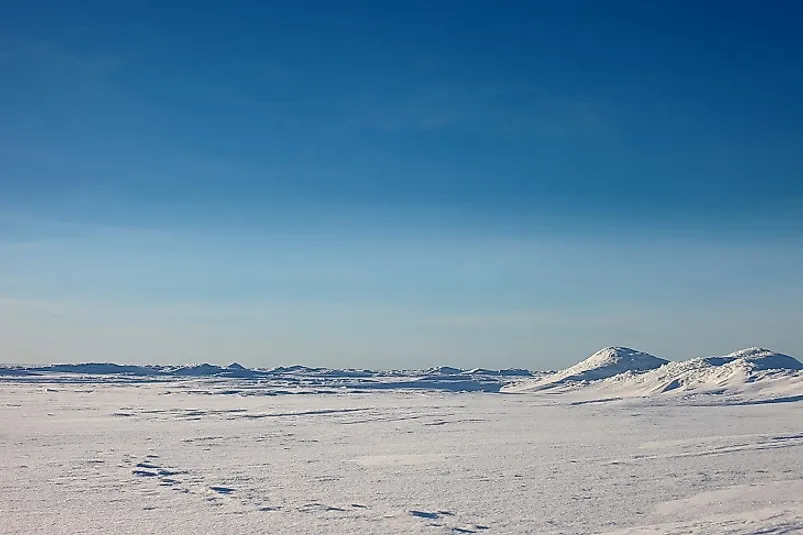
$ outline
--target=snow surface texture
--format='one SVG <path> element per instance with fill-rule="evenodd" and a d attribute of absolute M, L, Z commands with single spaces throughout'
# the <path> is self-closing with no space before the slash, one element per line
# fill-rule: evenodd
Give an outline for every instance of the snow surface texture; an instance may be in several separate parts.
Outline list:
<path fill-rule="evenodd" d="M 803 365 L 793 358 L 754 347 L 724 356 L 669 362 L 627 348 L 607 348 L 565 371 L 541 375 L 521 371 L 463 370 L 445 367 L 411 372 L 381 372 L 294 367 L 255 371 L 239 366 L 130 367 L 111 364 L 64 365 L 41 368 L 7 367 L 0 376 L 0 534 L 151 533 L 326 534 L 393 533 L 446 534 L 780 534 L 803 533 Z"/>
<path fill-rule="evenodd" d="M 0 381 L 0 534 L 149 533 L 325 534 L 398 533 L 429 534 L 481 533 L 496 534 L 742 534 L 803 532 L 803 423 L 800 403 L 708 406 L 651 404 L 648 397 L 603 404 L 571 404 L 559 396 L 397 391 L 338 394 L 278 395 L 229 395 L 232 379 L 178 379 L 154 382 L 54 382 L 42 377 L 37 381 Z"/>

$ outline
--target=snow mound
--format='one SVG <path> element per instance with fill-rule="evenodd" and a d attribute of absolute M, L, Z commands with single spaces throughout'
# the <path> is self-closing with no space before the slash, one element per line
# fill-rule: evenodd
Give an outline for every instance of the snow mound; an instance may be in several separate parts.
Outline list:
<path fill-rule="evenodd" d="M 144 376 L 159 373 L 155 370 L 147 366 L 129 365 L 124 365 L 106 362 L 85 362 L 87 363 L 67 364 L 55 364 L 47 366 L 29 369 L 29 371 L 48 373 L 63 373 L 89 375 L 139 375 Z"/>
<path fill-rule="evenodd" d="M 218 375 L 226 369 L 219 366 L 213 365 L 206 363 L 179 367 L 170 371 L 171 375 L 182 376 L 200 377 Z"/>
<path fill-rule="evenodd" d="M 281 366 L 270 368 L 267 372 L 274 375 L 314 375 L 325 370 L 322 368 L 307 367 L 302 365 L 292 365 L 290 366 Z"/>
<path fill-rule="evenodd" d="M 660 368 L 641 374 L 624 374 L 608 379 L 600 384 L 600 390 L 622 397 L 643 396 L 658 394 L 742 394 L 749 393 L 764 398 L 774 393 L 795 394 L 799 390 L 803 395 L 803 365 L 797 359 L 762 348 L 748 348 L 720 357 L 695 358 L 685 361 L 672 362 Z"/>
<path fill-rule="evenodd" d="M 511 392 L 522 392 L 548 389 L 572 383 L 579 383 L 602 380 L 628 372 L 643 372 L 664 366 L 668 361 L 634 349 L 623 347 L 607 347 L 600 350 L 581 362 L 569 368 L 538 379 L 505 387 L 502 391 Z"/>
<path fill-rule="evenodd" d="M 429 368 L 423 371 L 428 375 L 460 375 L 464 373 L 462 369 L 449 366 L 438 366 L 440 367 Z"/>
<path fill-rule="evenodd" d="M 803 400 L 803 364 L 795 358 L 766 349 L 753 347 L 744 349 L 722 356 L 692 358 L 688 360 L 670 362 L 639 352 L 622 348 L 605 348 L 584 361 L 570 368 L 539 380 L 515 384 L 503 388 L 503 392 L 527 392 L 548 391 L 552 393 L 570 394 L 586 401 L 659 396 L 692 397 L 722 403 L 765 403 Z"/>
<path fill-rule="evenodd" d="M 600 350 L 576 365 L 556 374 L 563 381 L 586 381 L 602 379 L 628 371 L 643 371 L 655 369 L 667 363 L 668 361 L 634 349 L 622 347 L 608 347 Z"/>
<path fill-rule="evenodd" d="M 727 359 L 732 359 L 731 362 L 735 362 L 739 361 L 740 365 L 747 366 L 755 370 L 803 370 L 803 363 L 790 356 L 773 352 L 768 349 L 753 347 L 737 351 L 720 358 Z"/>
<path fill-rule="evenodd" d="M 532 371 L 518 368 L 511 368 L 496 370 L 484 368 L 475 368 L 465 372 L 470 375 L 498 376 L 511 377 L 531 377 L 534 375 Z"/>

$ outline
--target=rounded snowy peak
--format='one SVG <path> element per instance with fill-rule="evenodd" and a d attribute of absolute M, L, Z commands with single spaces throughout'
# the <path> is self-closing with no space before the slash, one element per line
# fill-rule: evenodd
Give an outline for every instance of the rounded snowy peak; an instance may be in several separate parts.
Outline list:
<path fill-rule="evenodd" d="M 599 380 L 630 371 L 635 372 L 652 370 L 664 365 L 669 361 L 634 349 L 623 347 L 607 347 L 600 350 L 581 362 L 557 374 L 556 379 L 562 382 L 569 381 Z"/>
<path fill-rule="evenodd" d="M 590 367 L 605 366 L 613 364 L 628 365 L 634 366 L 633 370 L 648 369 L 652 369 L 667 362 L 665 359 L 662 359 L 641 351 L 625 347 L 606 347 L 596 352 L 577 365 L 586 365 Z"/>
<path fill-rule="evenodd" d="M 803 363 L 793 357 L 775 352 L 764 348 L 754 347 L 739 350 L 722 357 L 731 362 L 740 361 L 750 365 L 751 368 L 758 370 L 803 370 Z"/>

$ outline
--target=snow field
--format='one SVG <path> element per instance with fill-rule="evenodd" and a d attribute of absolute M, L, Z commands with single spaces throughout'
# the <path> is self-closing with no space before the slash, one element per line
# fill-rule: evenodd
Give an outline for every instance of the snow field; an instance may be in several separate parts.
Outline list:
<path fill-rule="evenodd" d="M 274 395 L 269 389 L 240 394 L 233 379 L 180 379 L 141 383 L 40 378 L 36 381 L 0 380 L 0 534 L 156 533 L 321 534 L 386 533 L 450 534 L 455 533 L 532 534 L 644 533 L 703 534 L 803 533 L 803 420 L 800 403 L 723 404 L 714 406 L 656 402 L 654 397 L 579 404 L 571 395 L 377 391 L 368 393 Z"/>

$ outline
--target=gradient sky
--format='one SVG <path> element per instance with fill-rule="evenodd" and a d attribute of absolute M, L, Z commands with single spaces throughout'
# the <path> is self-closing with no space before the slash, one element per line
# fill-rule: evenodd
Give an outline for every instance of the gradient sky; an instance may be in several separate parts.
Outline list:
<path fill-rule="evenodd" d="M 386 368 L 431 366 L 559 368 L 572 364 L 604 345 L 627 345 L 672 359 L 723 353 L 756 344 L 801 357 L 803 349 L 803 5 L 795 1 L 582 1 L 294 2 L 4 1 L 0 15 L 0 362 L 238 362 L 253 366 L 292 364 Z"/>

